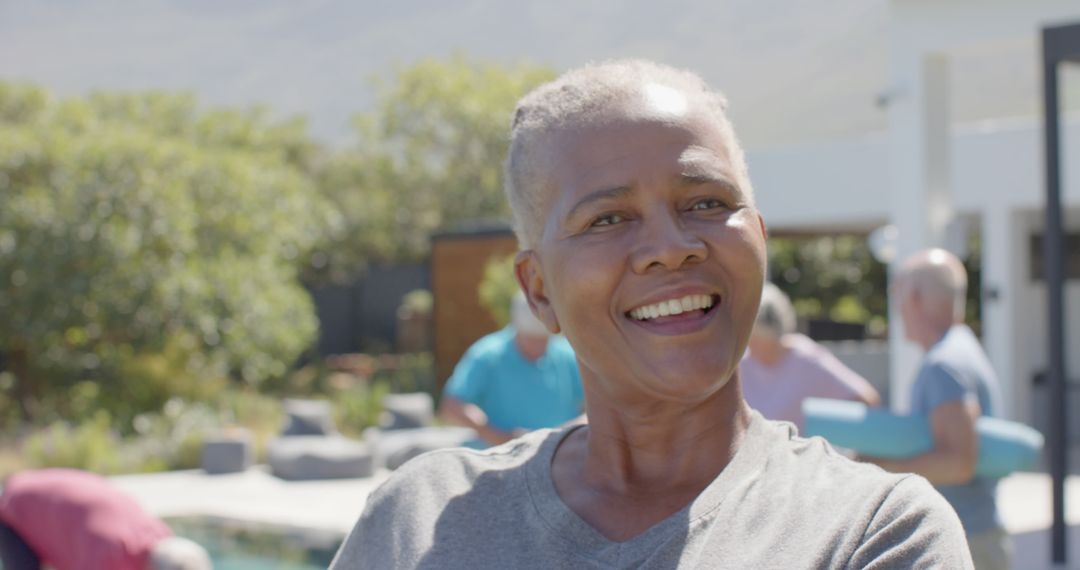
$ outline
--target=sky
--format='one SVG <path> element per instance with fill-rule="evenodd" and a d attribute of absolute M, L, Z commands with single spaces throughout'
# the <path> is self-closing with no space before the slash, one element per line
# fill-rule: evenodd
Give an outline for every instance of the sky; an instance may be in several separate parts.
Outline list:
<path fill-rule="evenodd" d="M 750 149 L 847 136 L 885 128 L 887 112 L 876 101 L 889 87 L 889 6 L 887 0 L 831 0 L 827 3 L 792 0 L 672 0 L 668 2 L 600 0 L 401 0 L 393 2 L 334 0 L 38 0 L 0 0 L 0 80 L 31 81 L 66 96 L 96 90 L 188 89 L 210 104 L 265 104 L 281 115 L 306 114 L 314 136 L 330 143 L 348 143 L 350 116 L 372 105 L 371 79 L 425 57 L 443 57 L 455 52 L 509 64 L 523 60 L 560 69 L 613 57 L 643 57 L 693 69 L 727 94 L 737 131 Z M 954 68 L 954 114 L 960 122 L 1003 116 L 1033 116 L 1039 111 L 1033 37 L 956 55 Z"/>

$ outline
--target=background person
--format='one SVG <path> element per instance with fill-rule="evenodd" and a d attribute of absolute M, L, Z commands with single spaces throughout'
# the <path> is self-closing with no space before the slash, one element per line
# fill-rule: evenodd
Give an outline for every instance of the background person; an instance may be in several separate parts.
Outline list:
<path fill-rule="evenodd" d="M 574 347 L 586 395 L 588 424 L 534 431 L 506 445 L 483 451 L 447 448 L 418 457 L 397 471 L 368 498 L 361 516 L 332 563 L 332 569 L 361 568 L 972 568 L 961 525 L 952 509 L 919 475 L 896 475 L 840 456 L 821 439 L 799 439 L 790 425 L 766 420 L 744 402 L 738 369 L 755 319 L 764 280 L 766 251 L 765 226 L 755 206 L 745 162 L 720 96 L 694 74 L 647 62 L 629 60 L 576 69 L 524 96 L 515 112 L 506 183 L 521 248 L 516 261 L 517 277 L 535 313 L 551 333 L 562 332 Z"/>
<path fill-rule="evenodd" d="M 497 445 L 534 429 L 557 426 L 577 418 L 582 412 L 584 398 L 579 373 L 573 350 L 563 337 L 552 335 L 533 314 L 520 291 L 511 300 L 511 325 L 481 338 L 465 352 L 446 385 L 440 407 L 440 416 L 448 422 L 473 428 L 487 444 Z"/>
<path fill-rule="evenodd" d="M 845 365 L 824 347 L 796 331 L 796 315 L 789 298 L 774 283 L 766 283 L 749 343 L 749 349 L 740 366 L 744 395 L 749 405 L 762 413 L 768 419 L 793 422 L 801 431 L 805 422 L 801 404 L 805 398 L 815 397 L 858 401 L 870 406 L 879 406 L 881 402 L 879 394 L 869 382 Z"/>
<path fill-rule="evenodd" d="M 967 283 L 966 271 L 958 258 L 943 249 L 931 249 L 914 254 L 903 263 L 893 281 L 890 293 L 898 304 L 906 337 L 923 348 L 926 353 L 911 389 L 911 413 L 929 415 L 934 444 L 932 451 L 912 458 L 893 460 L 866 458 L 890 471 L 917 473 L 926 477 L 955 509 L 966 531 L 973 558 L 978 570 L 1011 568 L 1011 544 L 999 518 L 995 499 L 996 481 L 974 475 L 979 453 L 976 420 L 982 415 L 994 415 L 999 409 L 998 381 L 989 360 L 974 334 L 964 323 Z"/>
<path fill-rule="evenodd" d="M 133 499 L 96 474 L 71 469 L 46 469 L 15 473 L 5 481 L 0 499 L 0 557 L 6 570 L 39 570 L 44 563 L 58 570 L 210 570 L 212 566 L 209 556 L 201 546 L 189 540 L 175 536 L 163 521 L 146 513 Z"/>

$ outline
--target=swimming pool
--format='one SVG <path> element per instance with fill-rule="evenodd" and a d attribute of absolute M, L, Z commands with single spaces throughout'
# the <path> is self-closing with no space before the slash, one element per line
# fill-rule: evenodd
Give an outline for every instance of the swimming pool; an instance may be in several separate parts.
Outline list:
<path fill-rule="evenodd" d="M 165 519 L 176 535 L 188 538 L 204 546 L 210 554 L 216 570 L 325 570 L 329 565 L 343 537 L 321 532 L 302 529 L 255 524 L 212 517 L 175 517 Z"/>

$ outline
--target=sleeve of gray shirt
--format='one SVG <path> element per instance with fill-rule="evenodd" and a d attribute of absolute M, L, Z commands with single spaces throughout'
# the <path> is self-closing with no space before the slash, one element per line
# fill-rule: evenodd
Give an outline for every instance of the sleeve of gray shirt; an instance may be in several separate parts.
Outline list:
<path fill-rule="evenodd" d="M 391 480 L 385 483 L 370 496 L 363 512 L 354 527 L 341 546 L 330 566 L 330 570 L 396 568 L 411 568 L 417 565 L 419 559 L 410 559 L 410 553 L 416 554 L 419 550 L 413 545 L 404 543 L 410 542 L 410 534 L 402 531 L 409 523 L 397 515 L 412 512 L 392 499 L 394 488 L 400 486 L 397 481 Z"/>
<path fill-rule="evenodd" d="M 853 569 L 974 569 L 963 528 L 954 511 L 939 493 L 923 477 L 907 476 L 896 484 L 879 506 L 864 532 L 863 539 L 846 567 Z"/>

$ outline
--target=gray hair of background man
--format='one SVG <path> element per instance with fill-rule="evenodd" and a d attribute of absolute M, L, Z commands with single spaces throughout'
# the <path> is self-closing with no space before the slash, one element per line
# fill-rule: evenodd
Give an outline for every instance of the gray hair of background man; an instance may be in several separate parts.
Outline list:
<path fill-rule="evenodd" d="M 512 297 L 510 310 L 511 320 L 511 324 L 515 331 L 521 334 L 534 337 L 549 336 L 549 332 L 544 324 L 533 313 L 523 293 L 519 291 Z"/>
<path fill-rule="evenodd" d="M 172 536 L 158 542 L 152 550 L 148 559 L 148 566 L 150 570 L 212 570 L 213 564 L 206 550 L 198 544 L 188 539 L 176 536 Z"/>
<path fill-rule="evenodd" d="M 778 339 L 784 335 L 794 333 L 796 329 L 797 319 L 794 308 L 788 296 L 771 282 L 765 282 L 763 289 L 760 304 L 754 326 L 754 334 L 759 334 Z"/>
<path fill-rule="evenodd" d="M 920 298 L 930 311 L 939 311 L 943 314 L 952 314 L 954 322 L 963 322 L 965 313 L 967 286 L 967 273 L 962 263 L 954 254 L 942 249 L 930 249 L 914 254 L 905 260 L 893 280 L 901 295 L 907 296 L 914 292 L 919 294 Z"/>
<path fill-rule="evenodd" d="M 539 86 L 520 100 L 513 116 L 510 150 L 505 165 L 505 190 L 513 213 L 515 231 L 522 249 L 533 248 L 540 237 L 547 206 L 547 198 L 545 174 L 552 158 L 545 153 L 544 142 L 554 132 L 592 125 L 601 125 L 610 120 L 624 116 L 627 103 L 640 100 L 649 86 L 663 86 L 679 92 L 688 98 L 692 109 L 717 123 L 726 140 L 738 184 L 751 200 L 753 195 L 743 152 L 726 113 L 727 102 L 722 94 L 713 90 L 696 73 L 642 60 L 621 60 L 590 65 L 567 72 L 552 82 Z"/>

